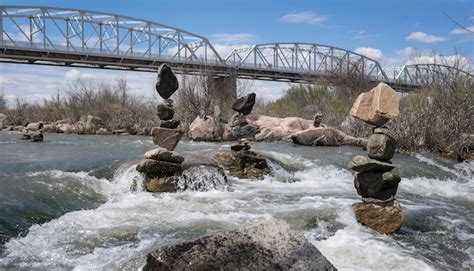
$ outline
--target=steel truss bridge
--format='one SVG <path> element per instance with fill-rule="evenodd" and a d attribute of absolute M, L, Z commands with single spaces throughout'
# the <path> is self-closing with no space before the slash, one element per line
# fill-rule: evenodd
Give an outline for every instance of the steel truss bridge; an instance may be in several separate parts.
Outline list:
<path fill-rule="evenodd" d="M 332 46 L 306 43 L 276 43 L 260 44 L 245 48 L 234 49 L 227 57 L 221 57 L 207 38 L 187 31 L 155 22 L 119 15 L 86 10 L 31 6 L 8 6 L 0 5 L 0 62 L 111 69 L 155 72 L 159 65 L 166 62 L 173 66 L 177 72 L 188 74 L 200 74 L 207 73 L 216 76 L 234 76 L 238 78 L 292 82 L 319 82 L 323 81 L 337 84 L 337 79 L 341 76 L 368 78 L 373 81 L 383 81 L 402 91 L 412 90 L 422 85 L 438 79 L 449 81 L 465 78 L 471 81 L 474 76 L 468 72 L 449 66 L 433 64 L 419 64 L 393 69 L 388 72 L 375 60 L 358 53 Z"/>

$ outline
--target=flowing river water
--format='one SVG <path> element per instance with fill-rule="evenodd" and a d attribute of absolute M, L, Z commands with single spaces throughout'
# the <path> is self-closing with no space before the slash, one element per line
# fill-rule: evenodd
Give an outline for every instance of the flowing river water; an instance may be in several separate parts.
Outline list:
<path fill-rule="evenodd" d="M 124 137 L 46 134 L 44 143 L 32 143 L 18 140 L 19 134 L 1 132 L 0 138 L 0 269 L 79 270 L 136 270 L 144 265 L 147 253 L 161 246 L 194 239 L 222 229 L 234 229 L 262 219 L 273 217 L 283 219 L 299 230 L 340 270 L 474 270 L 474 163 L 451 163 L 438 160 L 428 155 L 407 156 L 398 154 L 392 159 L 402 177 L 397 196 L 404 211 L 404 225 L 398 233 L 391 236 L 381 235 L 358 224 L 350 206 L 360 200 L 353 185 L 353 178 L 346 166 L 353 156 L 366 153 L 353 147 L 302 147 L 287 143 L 252 143 L 252 148 L 273 157 L 282 163 L 272 163 L 275 174 L 257 182 L 233 178 L 229 178 L 230 186 L 206 192 L 193 192 L 152 194 L 142 191 L 140 184 L 142 177 L 133 170 L 133 165 L 146 151 L 155 147 L 149 137 L 128 136 Z M 176 150 L 183 155 L 209 155 L 220 148 L 229 148 L 228 143 L 201 143 L 182 140 Z"/>

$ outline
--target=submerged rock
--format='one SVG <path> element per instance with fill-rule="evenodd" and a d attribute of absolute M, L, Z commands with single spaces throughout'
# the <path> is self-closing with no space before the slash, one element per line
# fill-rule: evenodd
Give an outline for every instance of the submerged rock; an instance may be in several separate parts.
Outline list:
<path fill-rule="evenodd" d="M 148 254 L 147 262 L 143 270 L 147 271 L 152 270 L 337 270 L 301 233 L 295 231 L 284 221 L 271 219 L 259 222 L 249 227 L 227 232 L 220 232 L 213 235 L 189 242 L 166 246 Z"/>
<path fill-rule="evenodd" d="M 253 179 L 263 179 L 265 175 L 269 174 L 271 170 L 268 165 L 265 158 L 261 155 L 252 151 L 244 150 L 239 151 L 219 151 L 212 154 L 212 159 L 226 170 L 231 176 L 240 178 Z"/>
<path fill-rule="evenodd" d="M 399 114 L 399 108 L 400 96 L 391 87 L 384 83 L 380 83 L 375 87 L 367 92 L 360 94 L 353 105 L 353 106 L 349 114 L 364 121 L 369 124 L 377 126 L 381 126 L 390 120 L 396 118 Z"/>
<path fill-rule="evenodd" d="M 158 72 L 158 76 L 156 86 L 155 86 L 158 93 L 163 99 L 167 99 L 172 96 L 179 86 L 179 83 L 176 77 L 173 73 L 170 67 L 166 64 L 163 64 L 159 67 Z"/>
<path fill-rule="evenodd" d="M 383 162 L 377 160 L 362 156 L 355 156 L 348 165 L 349 168 L 355 171 L 360 172 L 386 172 L 394 169 L 395 165 L 389 163 Z"/>
<path fill-rule="evenodd" d="M 31 141 L 34 142 L 43 142 L 43 139 L 44 137 L 42 133 L 35 133 L 37 134 L 33 134 L 31 137 Z"/>
<path fill-rule="evenodd" d="M 156 193 L 159 192 L 176 192 L 179 176 L 174 175 L 172 176 L 167 176 L 150 178 L 150 177 L 145 178 L 144 186 L 147 191 Z"/>
<path fill-rule="evenodd" d="M 232 106 L 232 109 L 244 115 L 246 115 L 250 114 L 252 110 L 255 103 L 256 94 L 255 93 L 251 93 L 247 95 L 239 98 L 235 100 Z"/>
<path fill-rule="evenodd" d="M 399 203 L 395 200 L 385 203 L 368 203 L 366 202 L 353 204 L 353 208 L 357 221 L 362 224 L 381 233 L 388 234 L 394 233 L 400 229 L 403 223 L 403 216 L 401 207 Z"/>

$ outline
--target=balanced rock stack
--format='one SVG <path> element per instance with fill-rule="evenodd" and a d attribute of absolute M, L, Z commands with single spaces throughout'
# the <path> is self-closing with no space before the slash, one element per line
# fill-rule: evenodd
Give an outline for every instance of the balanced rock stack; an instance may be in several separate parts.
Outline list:
<path fill-rule="evenodd" d="M 398 116 L 399 112 L 399 103 L 400 99 L 397 93 L 389 86 L 380 82 L 377 86 L 368 92 L 360 94 L 353 106 L 350 113 L 351 115 L 364 121 L 369 124 L 374 125 L 373 133 L 370 137 L 367 147 L 368 151 L 368 157 L 362 156 L 355 156 L 349 164 L 349 168 L 356 172 L 354 181 L 355 187 L 359 195 L 363 196 L 363 202 L 354 204 L 353 208 L 358 222 L 381 233 L 390 234 L 400 229 L 403 222 L 402 210 L 399 203 L 395 199 L 398 186 L 401 179 L 400 176 L 391 172 L 396 167 L 391 162 L 395 152 L 396 146 L 396 141 L 388 134 L 389 129 L 383 125 L 390 120 Z"/>
<path fill-rule="evenodd" d="M 164 148 L 156 148 L 145 153 L 143 159 L 137 164 L 136 170 L 144 174 L 145 176 L 145 188 L 150 192 L 176 192 L 178 180 L 183 170 L 182 165 L 185 159 L 174 151 L 170 151 Z"/>
<path fill-rule="evenodd" d="M 184 133 L 182 130 L 178 129 L 181 121 L 173 119 L 175 111 L 173 105 L 173 100 L 169 98 L 175 93 L 179 86 L 178 80 L 170 68 L 167 64 L 162 64 L 158 70 L 158 77 L 156 85 L 156 89 L 158 93 L 165 101 L 157 106 L 157 113 L 160 119 L 160 127 L 154 127 L 151 132 L 154 143 L 171 151 L 175 148 Z"/>
<path fill-rule="evenodd" d="M 226 170 L 227 170 L 229 175 L 234 177 L 250 179 L 263 179 L 265 175 L 270 174 L 270 169 L 265 158 L 259 154 L 250 150 L 251 148 L 247 139 L 243 138 L 238 143 L 231 146 L 231 151 L 220 151 L 213 154 L 212 157 L 215 162 Z"/>
<path fill-rule="evenodd" d="M 246 115 L 249 115 L 252 111 L 253 107 L 255 103 L 256 93 L 251 93 L 247 95 L 239 98 L 235 100 L 232 106 L 232 109 L 237 112 L 231 118 L 230 122 L 231 134 L 238 139 L 246 137 L 247 138 L 253 137 L 261 130 L 258 126 L 254 124 L 250 124 L 246 118 Z"/>

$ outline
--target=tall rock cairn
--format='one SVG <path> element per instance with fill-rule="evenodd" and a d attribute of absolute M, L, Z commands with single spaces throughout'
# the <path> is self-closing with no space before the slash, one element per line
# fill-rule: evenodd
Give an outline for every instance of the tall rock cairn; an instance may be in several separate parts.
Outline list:
<path fill-rule="evenodd" d="M 353 106 L 350 113 L 354 117 L 358 118 L 375 127 L 367 145 L 368 157 L 362 156 L 355 156 L 349 164 L 348 167 L 355 172 L 354 184 L 358 194 L 362 196 L 363 201 L 359 203 L 355 203 L 353 207 L 357 221 L 362 224 L 381 233 L 390 234 L 400 229 L 403 222 L 402 210 L 400 204 L 396 201 L 395 197 L 399 183 L 401 179 L 399 175 L 391 172 L 395 167 L 391 161 L 394 155 L 396 147 L 396 142 L 389 134 L 389 130 L 385 125 L 388 121 L 397 117 L 399 113 L 399 106 L 400 98 L 396 92 L 389 86 L 383 83 L 379 83 L 376 87 L 367 92 L 360 94 Z"/>
<path fill-rule="evenodd" d="M 249 123 L 245 116 L 249 115 L 252 111 L 253 107 L 255 103 L 256 95 L 255 93 L 250 93 L 247 95 L 239 98 L 234 101 L 232 108 L 236 112 L 231 118 L 230 124 L 231 132 L 235 138 L 239 139 L 252 137 L 260 131 L 260 129 L 257 125 Z"/>
<path fill-rule="evenodd" d="M 182 165 L 184 158 L 177 153 L 173 151 L 183 135 L 183 131 L 178 128 L 180 121 L 173 119 L 175 111 L 174 112 L 173 102 L 170 98 L 176 91 L 179 87 L 178 80 L 168 65 L 163 64 L 159 67 L 158 74 L 158 79 L 156 85 L 156 89 L 159 95 L 164 99 L 163 103 L 158 104 L 157 109 L 157 113 L 160 119 L 160 126 L 152 128 L 152 134 L 153 142 L 160 147 L 149 151 L 144 154 L 144 158 L 137 165 L 136 170 L 143 174 L 145 177 L 144 187 L 150 192 L 175 192 L 177 189 L 177 184 L 180 176 L 183 170 Z"/>
<path fill-rule="evenodd" d="M 175 112 L 173 105 L 173 100 L 169 98 L 174 94 L 179 87 L 178 81 L 171 69 L 167 64 L 162 64 L 158 70 L 158 76 L 156 85 L 156 89 L 159 95 L 164 99 L 163 103 L 158 104 L 157 109 L 157 114 L 160 119 L 160 123 L 159 127 L 153 127 L 152 132 L 153 142 L 158 145 L 171 151 L 175 148 L 184 133 L 183 131 L 177 128 L 179 127 L 181 121 L 173 119 Z"/>

